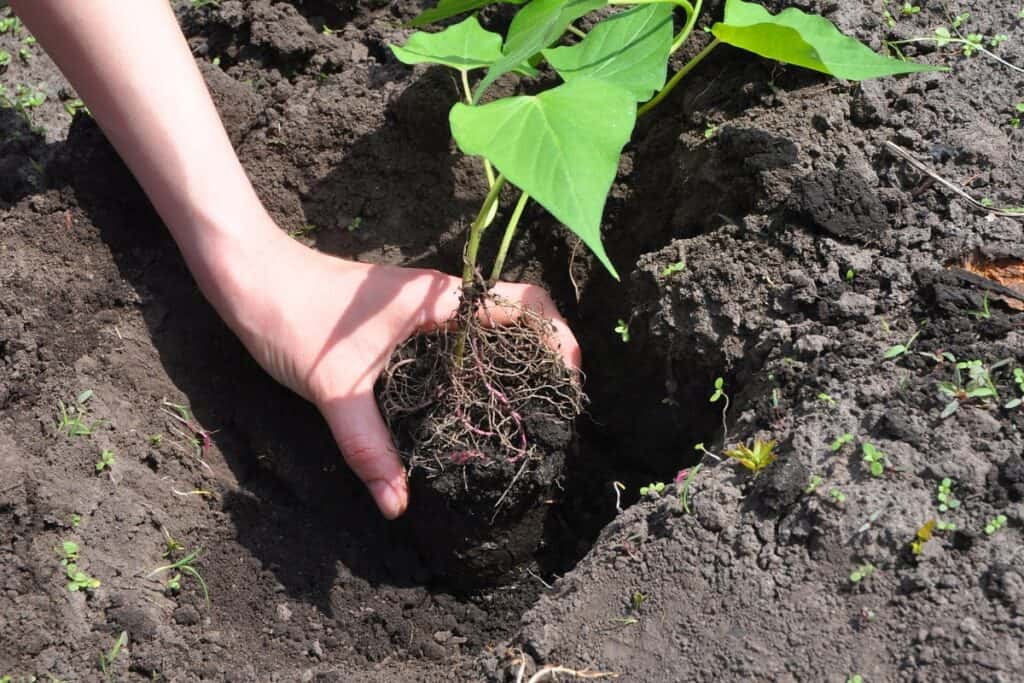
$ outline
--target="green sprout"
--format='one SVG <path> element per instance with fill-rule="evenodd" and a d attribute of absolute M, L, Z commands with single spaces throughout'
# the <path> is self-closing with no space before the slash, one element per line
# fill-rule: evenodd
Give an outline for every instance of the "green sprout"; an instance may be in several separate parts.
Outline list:
<path fill-rule="evenodd" d="M 683 470 L 678 473 L 676 477 L 676 484 L 679 494 L 680 503 L 686 513 L 691 515 L 691 510 L 689 504 L 689 489 L 693 480 L 703 467 L 703 463 L 699 463 L 688 470 Z"/>
<path fill-rule="evenodd" d="M 905 16 L 911 16 L 920 13 L 921 10 L 919 6 L 914 5 L 910 2 L 904 2 L 901 8 L 901 13 Z"/>
<path fill-rule="evenodd" d="M 87 423 L 85 417 L 87 410 L 86 405 L 93 395 L 91 388 L 80 393 L 72 404 L 66 405 L 58 399 L 58 422 L 57 427 L 58 431 L 70 437 L 91 436 L 102 423 L 102 421 Z"/>
<path fill-rule="evenodd" d="M 821 402 L 825 403 L 831 407 L 835 407 L 837 403 L 835 399 L 829 394 L 825 392 L 821 392 L 817 394 L 817 399 Z"/>
<path fill-rule="evenodd" d="M 63 106 L 65 110 L 72 118 L 80 111 L 81 111 L 90 116 L 91 112 L 81 99 L 75 98 L 64 102 Z"/>
<path fill-rule="evenodd" d="M 66 566 L 69 564 L 76 563 L 79 558 L 79 546 L 74 541 L 66 540 L 55 550 L 60 560 L 62 565 Z"/>
<path fill-rule="evenodd" d="M 778 456 L 774 451 L 776 444 L 775 440 L 764 441 L 756 438 L 752 448 L 744 444 L 740 444 L 731 449 L 725 451 L 724 455 L 735 460 L 743 466 L 756 474 L 774 462 Z"/>
<path fill-rule="evenodd" d="M 843 448 L 847 444 L 854 440 L 854 435 L 851 433 L 844 433 L 838 437 L 830 444 L 830 448 L 833 452 L 837 452 Z"/>
<path fill-rule="evenodd" d="M 660 274 L 662 278 L 668 278 L 678 273 L 685 271 L 687 266 L 685 260 L 681 260 L 665 266 L 661 271 Z"/>
<path fill-rule="evenodd" d="M 1013 380 L 1021 395 L 1010 400 L 1003 407 L 1010 410 L 1018 407 L 1024 402 L 1024 369 L 1018 367 L 1013 369 Z"/>
<path fill-rule="evenodd" d="M 945 512 L 954 510 L 960 507 L 961 503 L 952 492 L 953 479 L 947 477 L 942 479 L 938 487 L 937 498 L 939 505 L 939 512 Z"/>
<path fill-rule="evenodd" d="M 654 482 L 640 488 L 640 492 L 641 496 L 647 496 L 653 498 L 659 498 L 664 491 L 666 487 L 665 483 L 661 482 Z"/>
<path fill-rule="evenodd" d="M 843 504 L 846 500 L 846 495 L 840 489 L 836 488 L 831 488 L 828 492 L 829 498 L 838 505 Z"/>
<path fill-rule="evenodd" d="M 1006 514 L 1000 514 L 987 522 L 984 528 L 984 532 L 986 536 L 992 536 L 1002 529 L 1006 524 L 1008 520 Z"/>
<path fill-rule="evenodd" d="M 972 310 L 968 312 L 978 320 L 986 320 L 991 319 L 991 313 L 989 303 L 989 298 L 987 292 L 983 295 L 982 304 L 982 308 L 979 310 Z"/>
<path fill-rule="evenodd" d="M 858 584 L 872 575 L 877 570 L 876 566 L 870 563 L 864 563 L 855 569 L 849 576 L 850 583 Z"/>
<path fill-rule="evenodd" d="M 11 55 L 8 51 L 4 50 L 0 50 L 0 68 L 9 66 L 12 59 Z"/>
<path fill-rule="evenodd" d="M 180 573 L 189 575 L 197 580 L 202 590 L 206 604 L 210 604 L 208 588 L 206 583 L 196 566 L 199 557 L 202 552 L 202 547 L 187 554 L 170 564 L 158 567 L 148 574 L 147 579 L 165 572 L 174 572 L 179 575 L 172 574 L 167 585 L 168 590 L 173 593 L 180 590 Z M 182 548 L 179 544 L 176 549 Z M 174 541 L 168 536 L 168 540 Z"/>
<path fill-rule="evenodd" d="M 1010 363 L 1010 358 L 1000 361 L 990 366 L 986 366 L 983 361 L 982 360 L 959 361 L 954 366 L 954 377 L 952 381 L 940 382 L 938 386 L 940 392 L 945 396 L 950 399 L 940 414 L 940 418 L 944 419 L 955 413 L 963 403 L 971 400 L 978 399 L 984 402 L 991 398 L 998 399 L 998 392 L 992 376 L 993 372 Z M 966 370 L 966 379 L 963 375 Z"/>
<path fill-rule="evenodd" d="M 823 478 L 819 475 L 812 475 L 807 485 L 804 490 L 804 493 L 808 495 L 814 494 L 819 487 L 823 482 Z"/>
<path fill-rule="evenodd" d="M 856 278 L 856 273 L 853 268 L 849 268 L 845 273 L 844 277 L 847 282 L 851 282 Z"/>
<path fill-rule="evenodd" d="M 113 451 L 108 449 L 103 449 L 100 454 L 99 459 L 95 464 L 96 473 L 100 473 L 106 470 L 112 468 L 115 462 L 115 459 Z"/>
<path fill-rule="evenodd" d="M 70 524 L 72 528 L 77 528 L 81 523 L 81 516 L 76 513 L 72 513 L 69 518 Z"/>
<path fill-rule="evenodd" d="M 1009 123 L 1014 128 L 1021 128 L 1022 115 L 1024 115 L 1024 101 L 1016 103 L 1014 113 L 1010 119 Z"/>
<path fill-rule="evenodd" d="M 904 355 L 908 352 L 921 332 L 917 331 L 904 343 L 894 345 L 887 348 L 882 357 L 887 360 L 894 359 Z"/>
<path fill-rule="evenodd" d="M 112 668 L 114 663 L 121 651 L 128 643 L 128 632 L 122 631 L 114 643 L 110 651 L 106 653 L 100 653 L 99 658 L 99 665 L 105 679 L 109 681 L 113 675 Z"/>
<path fill-rule="evenodd" d="M 884 472 L 886 464 L 885 454 L 871 443 L 864 443 L 862 446 L 863 460 L 868 466 L 870 472 L 873 477 L 880 477 Z"/>
<path fill-rule="evenodd" d="M 619 335 L 624 344 L 630 342 L 630 332 L 628 323 L 621 319 L 617 319 L 617 324 L 613 331 Z"/>

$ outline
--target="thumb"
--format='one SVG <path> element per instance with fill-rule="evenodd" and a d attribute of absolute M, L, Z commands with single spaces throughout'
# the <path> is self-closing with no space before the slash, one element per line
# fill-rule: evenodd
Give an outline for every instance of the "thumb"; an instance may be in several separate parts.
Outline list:
<path fill-rule="evenodd" d="M 372 393 L 366 392 L 324 401 L 320 408 L 349 467 L 366 485 L 384 517 L 394 519 L 404 514 L 408 502 L 408 491 L 405 472 L 392 441 L 388 428 L 381 416 Z"/>

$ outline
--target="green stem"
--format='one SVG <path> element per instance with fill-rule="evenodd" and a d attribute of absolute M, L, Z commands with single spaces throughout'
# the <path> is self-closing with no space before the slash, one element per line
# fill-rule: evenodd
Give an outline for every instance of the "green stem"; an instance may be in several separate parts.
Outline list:
<path fill-rule="evenodd" d="M 468 79 L 468 70 L 463 69 L 459 69 L 464 97 L 467 105 L 473 106 L 472 91 Z M 495 177 L 492 165 L 485 157 L 483 160 L 483 166 L 489 189 L 493 188 L 495 181 Z M 490 225 L 496 215 L 498 205 L 494 204 L 490 213 L 487 218 L 483 227 L 485 230 Z"/>
<path fill-rule="evenodd" d="M 474 283 L 478 250 L 481 238 L 489 216 L 492 212 L 492 208 L 496 203 L 501 190 L 505 183 L 504 175 L 498 175 L 485 198 L 477 216 L 471 226 L 464 253 L 462 283 L 464 291 L 472 287 Z"/>
<path fill-rule="evenodd" d="M 674 4 L 682 8 L 686 13 L 687 19 L 682 29 L 673 41 L 670 53 L 677 51 L 686 41 L 693 29 L 699 16 L 703 0 L 696 0 L 695 4 L 691 4 L 688 0 L 609 0 L 608 5 L 639 5 L 665 3 L 670 4 Z"/>
<path fill-rule="evenodd" d="M 567 27 L 567 31 L 582 39 L 586 38 L 587 34 L 583 31 L 572 24 Z"/>
<path fill-rule="evenodd" d="M 659 92 L 654 97 L 639 108 L 637 112 L 637 118 L 641 117 L 656 106 L 674 89 L 681 79 L 691 71 L 719 45 L 721 41 L 716 38 L 707 46 L 698 53 L 677 72 L 673 76 Z"/>
<path fill-rule="evenodd" d="M 521 216 L 529 199 L 529 195 L 525 192 L 522 192 L 510 218 L 506 227 L 494 264 L 490 277 L 487 283 L 488 290 L 494 287 L 500 277 L 508 251 Z"/>

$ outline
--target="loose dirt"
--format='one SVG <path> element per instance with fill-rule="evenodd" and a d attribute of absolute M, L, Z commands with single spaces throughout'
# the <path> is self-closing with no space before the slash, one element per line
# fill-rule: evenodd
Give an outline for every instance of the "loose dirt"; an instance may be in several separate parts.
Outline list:
<path fill-rule="evenodd" d="M 113 665 L 115 680 L 505 681 L 545 664 L 615 672 L 632 681 L 727 680 L 1017 680 L 1024 629 L 1024 411 L 1003 406 L 1021 394 L 1011 370 L 1024 365 L 1024 317 L 1009 301 L 1016 285 L 966 263 L 1020 263 L 1024 221 L 974 208 L 886 149 L 896 142 L 937 174 L 996 207 L 1024 206 L 1024 133 L 1009 122 L 1024 94 L 1024 75 L 980 54 L 965 58 L 956 46 L 918 45 L 903 51 L 951 71 L 853 85 L 720 49 L 642 123 L 624 159 L 606 215 L 605 240 L 626 284 L 615 283 L 554 220 L 531 208 L 506 274 L 548 286 L 581 340 L 589 399 L 534 561 L 497 586 L 470 588 L 437 571 L 418 551 L 409 520 L 386 524 L 343 463 L 316 411 L 266 378 L 199 295 L 167 233 L 91 119 L 64 109 L 74 96 L 38 47 L 0 75 L 9 95 L 22 83 L 46 93 L 46 102 L 25 112 L 0 108 L 0 574 L 0 676 L 100 680 L 98 659 L 124 630 L 130 640 Z M 323 251 L 367 261 L 458 270 L 464 232 L 483 194 L 481 173 L 449 141 L 446 116 L 457 87 L 444 70 L 400 65 L 386 50 L 421 6 L 418 2 L 224 1 L 217 6 L 179 8 L 180 19 L 249 175 L 282 228 Z M 916 15 L 874 2 L 800 1 L 880 51 L 883 39 L 926 35 L 948 21 L 946 4 L 921 0 Z M 966 30 L 1009 37 L 995 52 L 1024 66 L 1024 23 L 1016 5 L 979 1 L 950 3 L 949 13 L 972 12 Z M 706 456 L 681 505 L 673 478 L 697 463 L 696 442 L 716 453 L 756 438 L 778 440 L 778 460 L 759 475 Z M 165 531 L 200 556 L 211 604 L 187 574 L 176 596 L 149 572 L 164 563 Z M 999 399 L 964 396 L 946 418 L 956 361 L 976 361 L 989 371 Z M 79 568 L 103 583 L 90 595 L 70 591 L 55 549 L 66 539 L 80 545 Z M 92 436 L 70 438 L 57 430 L 58 400 L 70 405 L 87 388 L 86 423 L 100 422 Z M 167 413 L 163 400 L 186 407 L 211 444 Z M 864 443 L 885 453 L 885 471 L 874 478 L 861 458 Z M 719 375 L 731 400 L 723 434 L 721 404 L 707 400 Z M 940 512 L 937 488 L 946 477 L 960 506 Z M 663 495 L 638 500 L 641 485 L 667 481 Z M 103 448 L 116 453 L 111 472 L 95 472 Z M 7 33 L 0 47 L 16 55 L 25 36 Z M 931 519 L 956 526 L 917 539 Z M 621 318 L 632 331 L 627 344 L 613 330 Z M 867 564 L 875 569 L 856 583 L 850 575 Z M 617 513 L 615 481 L 626 485 Z"/>

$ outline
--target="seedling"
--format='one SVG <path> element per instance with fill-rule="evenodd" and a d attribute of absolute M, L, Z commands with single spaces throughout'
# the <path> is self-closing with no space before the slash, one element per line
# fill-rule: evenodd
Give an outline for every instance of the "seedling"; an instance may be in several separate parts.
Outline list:
<path fill-rule="evenodd" d="M 488 190 L 467 235 L 462 265 L 464 302 L 473 307 L 498 280 L 526 202 L 533 198 L 586 244 L 614 278 L 619 277 L 602 244 L 600 227 L 607 195 L 615 179 L 621 152 L 630 139 L 637 120 L 660 104 L 687 74 L 723 43 L 755 54 L 849 80 L 858 80 L 937 69 L 886 57 L 843 34 L 828 20 L 791 7 L 775 16 L 759 5 L 741 0 L 726 0 L 723 20 L 710 26 L 712 40 L 670 78 L 666 78 L 669 58 L 684 47 L 697 25 L 704 0 L 648 3 L 623 0 L 531 0 L 522 4 L 504 36 L 485 30 L 474 15 L 437 33 L 416 32 L 401 46 L 390 46 L 396 57 L 405 64 L 433 63 L 454 69 L 463 99 L 452 107 L 449 116 L 452 135 L 464 154 L 481 157 Z M 519 189 L 519 198 L 505 228 L 492 269 L 486 279 L 476 270 L 481 237 L 496 215 L 500 193 L 506 183 Z M 495 81 L 512 72 L 553 83 L 556 73 L 562 83 L 533 95 L 515 95 L 481 103 Z M 416 17 L 410 25 L 419 27 L 495 4 L 488 0 L 440 0 L 439 4 Z M 577 43 L 560 46 L 561 37 L 582 33 L 572 25 L 579 19 L 610 4 L 638 6 L 601 18 Z M 681 6 L 686 16 L 680 32 L 673 34 L 673 10 Z M 465 351 L 465 339 L 461 332 L 454 353 L 459 368 Z M 485 69 L 484 77 L 472 86 L 469 73 Z M 541 73 L 541 63 L 555 72 Z"/>
<path fill-rule="evenodd" d="M 206 469 L 210 469 L 204 458 L 208 450 L 213 445 L 212 436 L 213 432 L 205 430 L 191 413 L 188 408 L 183 405 L 173 403 L 164 399 L 162 403 L 164 413 L 173 419 L 176 424 L 187 428 L 187 433 L 173 424 L 170 425 L 170 430 L 185 442 L 189 444 L 197 459 Z"/>
<path fill-rule="evenodd" d="M 619 481 L 613 481 L 612 485 L 616 500 L 615 504 L 616 510 L 619 514 L 622 514 L 623 510 L 621 506 L 621 495 L 626 489 L 626 485 Z"/>
<path fill-rule="evenodd" d="M 901 8 L 901 13 L 905 16 L 911 16 L 920 13 L 920 7 L 912 4 L 911 2 L 904 2 Z"/>
<path fill-rule="evenodd" d="M 99 663 L 100 669 L 106 680 L 111 680 L 113 673 L 112 668 L 114 663 L 121 651 L 128 643 L 128 632 L 122 631 L 114 643 L 110 651 L 99 655 Z"/>
<path fill-rule="evenodd" d="M 101 453 L 98 460 L 95 464 L 96 473 L 100 473 L 106 470 L 112 468 L 115 462 L 115 459 L 113 451 L 105 448 Z"/>
<path fill-rule="evenodd" d="M 1003 408 L 1012 409 L 1019 407 L 1024 401 L 1024 369 L 1018 367 L 1013 369 L 1013 380 L 1017 387 L 1021 395 L 1012 399 L 1005 404 Z"/>
<path fill-rule="evenodd" d="M 956 412 L 963 403 L 973 399 L 979 399 L 984 402 L 991 398 L 998 398 L 998 391 L 992 378 L 992 372 L 1007 364 L 1011 361 L 1007 359 L 986 367 L 982 360 L 961 361 L 954 364 L 954 378 L 952 382 L 941 382 L 938 386 L 940 392 L 950 399 L 940 414 L 940 418 L 947 418 Z M 965 369 L 967 377 L 965 382 L 964 374 Z"/>
<path fill-rule="evenodd" d="M 676 274 L 686 270 L 686 264 L 685 260 L 682 260 L 665 266 L 660 273 L 662 278 L 668 278 Z"/>
<path fill-rule="evenodd" d="M 640 591 L 634 591 L 631 596 L 630 601 L 630 609 L 635 613 L 639 613 L 642 607 L 646 601 L 648 596 L 644 593 Z"/>
<path fill-rule="evenodd" d="M 847 444 L 853 441 L 854 437 L 853 433 L 844 433 L 838 437 L 831 443 L 830 448 L 833 452 L 838 452 Z"/>
<path fill-rule="evenodd" d="M 870 563 L 864 563 L 855 569 L 849 576 L 850 583 L 858 584 L 872 575 L 877 570 L 876 566 Z"/>
<path fill-rule="evenodd" d="M 186 574 L 196 579 L 201 587 L 207 607 L 210 603 L 207 585 L 201 574 L 195 566 L 203 549 L 200 548 L 187 554 L 170 564 L 158 567 L 148 574 L 147 579 L 166 572 L 176 572 L 170 576 L 167 586 L 168 592 L 175 593 L 181 590 L 180 574 Z"/>
<path fill-rule="evenodd" d="M 1009 123 L 1014 128 L 1020 128 L 1022 117 L 1024 117 L 1024 102 L 1018 102 L 1015 106 L 1014 113 L 1010 119 Z"/>
<path fill-rule="evenodd" d="M 757 474 L 776 460 L 778 455 L 774 452 L 776 440 L 763 441 L 756 438 L 752 448 L 742 444 L 724 452 L 726 456 L 734 459 L 746 468 Z"/>
<path fill-rule="evenodd" d="M 982 301 L 982 308 L 979 310 L 972 310 L 968 312 L 978 320 L 987 320 L 991 318 L 991 313 L 989 305 L 989 298 L 987 293 L 984 293 Z"/>
<path fill-rule="evenodd" d="M 884 472 L 886 464 L 885 454 L 871 443 L 864 443 L 862 446 L 863 460 L 868 466 L 869 471 L 873 477 L 880 477 Z"/>
<path fill-rule="evenodd" d="M 846 500 L 846 496 L 840 489 L 836 488 L 831 488 L 828 493 L 829 498 L 834 501 L 838 505 L 842 505 Z"/>
<path fill-rule="evenodd" d="M 0 34 L 4 34 L 10 32 L 17 36 L 23 29 L 23 25 L 20 19 L 16 16 L 11 16 L 1 19 L 0 20 Z"/>
<path fill-rule="evenodd" d="M 703 467 L 703 463 L 699 463 L 689 470 L 681 470 L 677 475 L 675 479 L 681 505 L 686 513 L 690 515 L 691 511 L 689 504 L 688 493 L 692 481 Z"/>
<path fill-rule="evenodd" d="M 158 448 L 162 445 L 164 437 L 162 433 L 155 433 L 148 436 L 147 440 L 150 446 Z"/>
<path fill-rule="evenodd" d="M 921 526 L 917 531 L 914 539 L 911 543 L 911 550 L 914 555 L 920 555 L 923 551 L 924 545 L 933 538 L 933 534 L 937 524 L 936 519 L 931 519 Z"/>
<path fill-rule="evenodd" d="M 847 679 L 847 683 L 864 683 L 863 675 L 859 674 L 853 674 Z"/>
<path fill-rule="evenodd" d="M 88 424 L 85 420 L 87 409 L 86 405 L 93 395 L 93 390 L 85 390 L 78 395 L 72 404 L 66 405 L 58 399 L 58 431 L 70 437 L 91 436 L 102 423 L 102 419 Z"/>
<path fill-rule="evenodd" d="M 851 282 L 856 278 L 856 273 L 854 269 L 850 268 L 845 273 L 844 277 L 847 282 Z"/>
<path fill-rule="evenodd" d="M 656 482 L 640 488 L 640 495 L 658 499 L 664 491 L 666 486 L 663 482 Z"/>
<path fill-rule="evenodd" d="M 938 486 L 937 499 L 939 504 L 938 508 L 940 512 L 946 512 L 960 508 L 961 502 L 952 494 L 952 488 L 953 480 L 949 478 L 943 478 Z"/>
<path fill-rule="evenodd" d="M 628 343 L 630 340 L 630 332 L 628 323 L 621 319 L 618 319 L 616 326 L 613 331 L 619 335 L 623 343 Z"/>
<path fill-rule="evenodd" d="M 965 12 L 955 17 L 949 27 L 941 26 L 936 28 L 931 36 L 918 36 L 901 40 L 889 41 L 885 44 L 898 55 L 902 56 L 899 50 L 900 45 L 916 43 L 933 43 L 940 48 L 946 47 L 951 45 L 960 46 L 962 54 L 966 57 L 971 57 L 976 53 L 980 53 L 1010 69 L 1024 73 L 1024 69 L 1009 62 L 992 52 L 990 48 L 996 48 L 1008 39 L 1007 34 L 996 34 L 992 36 L 986 36 L 976 32 L 964 33 L 960 30 L 970 18 L 970 12 Z"/>
<path fill-rule="evenodd" d="M 299 228 L 291 230 L 287 233 L 292 237 L 306 237 L 314 233 L 318 230 L 318 227 L 312 224 L 306 224 Z"/>
<path fill-rule="evenodd" d="M 77 528 L 81 523 L 81 516 L 76 513 L 72 513 L 69 518 L 70 524 L 72 528 Z"/>
<path fill-rule="evenodd" d="M 835 399 L 829 394 L 824 392 L 820 392 L 817 396 L 818 400 L 826 404 L 830 407 L 835 407 L 837 403 Z"/>
<path fill-rule="evenodd" d="M 12 59 L 11 55 L 8 51 L 4 50 L 0 50 L 0 67 L 6 67 L 10 65 Z"/>
<path fill-rule="evenodd" d="M 165 550 L 161 557 L 167 559 L 180 552 L 184 551 L 183 545 L 173 538 L 169 533 L 166 528 L 162 529 L 165 539 Z"/>
<path fill-rule="evenodd" d="M 362 216 L 355 216 L 346 226 L 346 230 L 350 233 L 357 231 L 362 225 L 363 221 Z"/>
<path fill-rule="evenodd" d="M 992 536 L 995 534 L 1005 526 L 1007 522 L 1007 516 L 1004 514 L 1000 514 L 987 522 L 984 528 L 984 533 L 988 536 Z"/>
<path fill-rule="evenodd" d="M 905 342 L 891 346 L 884 352 L 883 356 L 886 360 L 898 358 L 908 352 L 921 332 L 917 331 Z"/>
<path fill-rule="evenodd" d="M 79 558 L 79 546 L 74 542 L 66 539 L 56 550 L 57 553 L 62 565 L 66 566 L 77 562 Z"/>
<path fill-rule="evenodd" d="M 97 588 L 101 585 L 100 581 L 90 576 L 83 571 L 79 570 L 75 563 L 70 562 L 66 564 L 66 576 L 68 580 L 66 586 L 69 592 L 91 591 Z"/>
<path fill-rule="evenodd" d="M 823 478 L 819 475 L 812 475 L 807 485 L 804 490 L 804 494 L 810 495 L 814 494 L 819 487 L 823 482 Z"/>
<path fill-rule="evenodd" d="M 73 118 L 80 110 L 91 116 L 91 112 L 81 99 L 76 98 L 65 101 L 63 105 L 66 112 Z"/>

